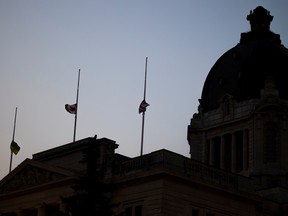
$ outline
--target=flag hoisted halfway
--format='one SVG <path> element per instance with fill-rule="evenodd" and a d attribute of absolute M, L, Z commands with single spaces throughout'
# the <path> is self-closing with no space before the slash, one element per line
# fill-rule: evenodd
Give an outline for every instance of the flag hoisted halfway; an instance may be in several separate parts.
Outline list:
<path fill-rule="evenodd" d="M 20 150 L 20 146 L 14 141 L 12 141 L 10 145 L 11 152 L 15 154 L 16 156 Z"/>
<path fill-rule="evenodd" d="M 15 135 L 16 124 L 17 114 L 17 108 L 16 106 L 15 112 L 14 123 L 13 132 L 12 141 L 10 145 L 11 154 L 10 159 L 9 172 L 11 172 L 12 168 L 13 152 L 16 156 L 20 150 L 20 146 L 14 141 Z"/>
<path fill-rule="evenodd" d="M 66 111 L 72 114 L 76 114 L 77 112 L 77 104 L 73 104 L 73 105 L 66 104 L 65 107 Z"/>
<path fill-rule="evenodd" d="M 139 108 L 139 114 L 143 112 L 146 112 L 146 107 L 150 105 L 144 100 L 140 103 Z"/>
<path fill-rule="evenodd" d="M 147 67 L 148 57 L 146 57 L 145 70 L 144 87 L 144 96 L 142 101 L 139 106 L 138 112 L 140 113 L 138 114 L 142 113 L 142 124 L 141 141 L 141 147 L 140 154 L 141 156 L 143 155 L 143 151 L 144 135 L 144 128 L 145 114 L 147 106 L 149 106 L 149 105 L 146 101 L 146 88 L 147 72 Z"/>
<path fill-rule="evenodd" d="M 76 135 L 76 127 L 77 123 L 78 107 L 78 103 L 79 91 L 80 75 L 80 70 L 79 68 L 78 77 L 77 88 L 76 103 L 71 105 L 67 104 L 65 106 L 65 110 L 71 114 L 75 114 L 74 127 L 73 143 L 74 141 L 75 143 Z"/>

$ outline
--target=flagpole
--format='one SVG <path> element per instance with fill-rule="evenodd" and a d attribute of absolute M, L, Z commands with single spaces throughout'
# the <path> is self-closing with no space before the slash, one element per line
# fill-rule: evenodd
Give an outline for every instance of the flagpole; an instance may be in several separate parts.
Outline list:
<path fill-rule="evenodd" d="M 14 142 L 15 134 L 16 123 L 17 115 L 17 108 L 16 106 L 15 113 L 14 122 L 13 133 L 12 138 L 12 142 Z M 9 173 L 10 173 L 12 169 L 12 165 L 13 153 L 11 149 L 11 151 L 10 162 Z"/>
<path fill-rule="evenodd" d="M 143 149 L 144 135 L 144 130 L 145 116 L 145 112 L 146 111 L 142 112 L 142 126 L 141 141 L 141 147 L 140 154 L 142 157 L 143 153 Z M 146 57 L 145 70 L 144 86 L 144 95 L 143 100 L 146 101 L 146 89 L 147 73 L 147 67 L 148 57 Z"/>
<path fill-rule="evenodd" d="M 76 111 L 75 115 L 74 128 L 73 142 L 75 142 L 76 136 L 77 119 L 78 111 L 78 103 L 79 91 L 80 75 L 80 70 L 79 68 L 78 77 L 77 89 L 76 102 Z"/>

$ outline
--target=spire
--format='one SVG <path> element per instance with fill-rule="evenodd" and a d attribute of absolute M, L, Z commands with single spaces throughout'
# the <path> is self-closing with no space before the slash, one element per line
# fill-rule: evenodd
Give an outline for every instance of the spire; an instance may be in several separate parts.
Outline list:
<path fill-rule="evenodd" d="M 251 27 L 251 31 L 258 30 L 270 30 L 270 24 L 273 19 L 273 16 L 270 15 L 270 11 L 267 10 L 263 7 L 261 6 L 257 6 L 253 11 L 251 10 L 249 15 L 247 15 L 247 19 L 250 23 Z"/>

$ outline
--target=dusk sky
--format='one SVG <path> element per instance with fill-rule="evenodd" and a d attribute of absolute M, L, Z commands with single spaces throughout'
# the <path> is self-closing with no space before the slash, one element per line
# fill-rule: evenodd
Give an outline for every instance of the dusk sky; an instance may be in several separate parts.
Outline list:
<path fill-rule="evenodd" d="M 116 141 L 119 146 L 116 152 L 131 157 L 140 156 L 142 114 L 138 114 L 138 107 L 143 98 L 145 60 L 148 56 L 148 67 L 146 101 L 151 105 L 147 108 L 145 120 L 144 154 L 161 149 L 166 149 L 189 157 L 189 147 L 186 137 L 187 127 L 193 114 L 197 111 L 198 103 L 206 76 L 219 57 L 239 42 L 241 33 L 249 31 L 250 26 L 246 18 L 250 11 L 261 5 L 267 9 L 274 18 L 270 29 L 281 36 L 282 44 L 288 48 L 288 0 L 282 0 L 237 0 L 82 0 L 49 0 L 0 0 L 0 29 L 1 33 L 0 48 L 0 96 L 1 100 L 0 125 L 0 179 L 9 173 L 10 145 L 12 139 L 15 108 L 18 107 L 15 140 L 21 148 L 20 152 L 13 156 L 13 169 L 35 153 L 72 142 L 73 138 L 74 116 L 66 111 L 63 105 L 76 103 L 76 95 L 78 70 L 81 69 L 76 140 L 96 135 L 100 138 L 105 137 Z"/>

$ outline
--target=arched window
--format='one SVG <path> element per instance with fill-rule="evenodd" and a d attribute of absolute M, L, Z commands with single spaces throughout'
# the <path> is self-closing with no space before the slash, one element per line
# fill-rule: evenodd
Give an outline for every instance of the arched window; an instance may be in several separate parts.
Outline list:
<path fill-rule="evenodd" d="M 224 113 L 225 117 L 226 115 L 230 115 L 231 113 L 231 104 L 229 100 L 226 100 L 224 103 Z"/>
<path fill-rule="evenodd" d="M 222 102 L 222 107 L 223 117 L 229 117 L 233 112 L 233 100 L 231 96 L 229 95 L 225 95 L 224 97 L 223 95 Z"/>

